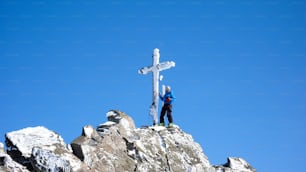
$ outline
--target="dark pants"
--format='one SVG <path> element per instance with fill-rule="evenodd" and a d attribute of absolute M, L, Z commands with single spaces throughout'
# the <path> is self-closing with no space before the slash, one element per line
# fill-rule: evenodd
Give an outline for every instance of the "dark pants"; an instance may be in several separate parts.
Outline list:
<path fill-rule="evenodd" d="M 160 123 L 164 123 L 164 117 L 166 112 L 167 112 L 167 116 L 169 123 L 173 123 L 172 114 L 172 105 L 170 104 L 164 104 L 161 111 L 160 118 Z"/>

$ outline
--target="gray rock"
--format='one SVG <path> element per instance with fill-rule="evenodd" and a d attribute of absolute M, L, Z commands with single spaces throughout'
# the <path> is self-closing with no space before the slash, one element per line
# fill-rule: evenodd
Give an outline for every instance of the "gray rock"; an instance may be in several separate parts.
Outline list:
<path fill-rule="evenodd" d="M 187 171 L 191 169 L 195 169 L 197 171 L 207 171 L 210 166 L 208 159 L 204 154 L 202 149 L 199 144 L 194 141 L 191 135 L 184 133 L 181 129 L 176 126 L 174 129 L 168 129 L 164 127 L 151 127 L 142 129 L 138 129 L 137 132 L 139 135 L 139 140 L 134 140 L 135 146 L 134 150 L 136 159 L 138 163 L 137 166 L 137 171 L 141 171 L 145 170 L 152 171 Z M 128 151 L 133 152 L 133 149 Z M 152 164 L 156 164 L 153 167 Z"/>
<path fill-rule="evenodd" d="M 104 132 L 103 136 L 98 135 L 97 131 L 93 130 L 92 133 L 95 137 L 87 137 L 86 134 L 79 137 L 74 140 L 71 144 L 74 154 L 78 157 L 93 171 L 101 171 L 102 168 L 106 172 L 120 171 L 124 171 L 135 168 L 135 164 L 133 160 L 129 158 L 126 152 L 126 142 L 122 137 L 129 137 L 131 132 L 129 128 L 125 128 L 131 126 L 129 117 L 118 113 L 117 118 L 121 118 L 112 126 L 107 125 L 110 133 L 106 135 Z M 107 127 L 104 125 L 100 125 L 97 130 L 102 127 Z M 89 128 L 85 126 L 84 128 Z"/>
<path fill-rule="evenodd" d="M 76 172 L 120 172 L 131 171 L 135 172 L 152 171 L 175 172 L 179 171 L 186 172 L 253 172 L 257 171 L 241 158 L 229 157 L 227 163 L 220 165 L 211 165 L 199 144 L 194 141 L 191 135 L 186 133 L 176 125 L 172 128 L 168 128 L 161 126 L 147 126 L 136 129 L 133 119 L 124 113 L 119 111 L 111 110 L 106 115 L 108 121 L 102 124 L 98 125 L 96 129 L 89 125 L 82 127 L 82 134 L 78 137 L 69 145 L 65 144 L 61 136 L 54 132 L 42 127 L 28 128 L 12 132 L 6 134 L 6 151 L 0 146 L 0 171 L 29 172 L 27 171 Z"/>
<path fill-rule="evenodd" d="M 215 165 L 214 167 L 216 171 L 217 172 L 256 172 L 256 168 L 255 170 L 248 162 L 247 163 L 244 159 L 236 157 L 231 157 L 227 158 L 227 163 L 226 163 L 223 165 Z"/>
<path fill-rule="evenodd" d="M 45 150 L 38 148 L 33 148 L 32 151 L 32 155 L 30 159 L 30 160 L 35 171 L 44 172 L 69 172 L 71 171 L 69 162 L 67 161 L 63 158 L 57 155 L 51 151 Z"/>
<path fill-rule="evenodd" d="M 54 132 L 49 130 L 44 127 L 38 126 L 40 127 L 30 127 L 16 131 L 6 133 L 6 139 L 7 153 L 11 156 L 13 160 L 25 166 L 30 170 L 33 170 L 33 165 L 30 160 L 32 154 L 33 148 L 39 148 L 43 150 L 53 152 L 55 155 L 60 156 L 64 159 L 69 162 L 72 171 L 78 171 L 82 169 L 82 162 L 74 155 L 72 153 L 67 147 L 68 147 L 63 140 L 61 136 Z"/>
<path fill-rule="evenodd" d="M 97 131 L 107 128 L 108 132 L 101 135 L 101 139 L 93 139 L 83 135 L 74 140 L 71 145 L 74 152 L 91 170 L 99 172 L 102 168 L 105 171 L 186 171 L 189 169 L 195 169 L 192 171 L 207 171 L 210 167 L 208 159 L 204 154 L 202 149 L 198 143 L 194 142 L 191 135 L 184 133 L 179 127 L 169 130 L 164 127 L 149 127 L 138 129 L 136 129 L 133 120 L 128 116 L 122 112 L 118 111 L 111 111 L 107 113 L 108 122 L 102 124 L 97 127 Z"/>
<path fill-rule="evenodd" d="M 12 159 L 8 154 L 4 153 L 0 153 L 0 171 L 3 172 L 29 172 L 29 170 L 24 166 L 12 160 Z"/>

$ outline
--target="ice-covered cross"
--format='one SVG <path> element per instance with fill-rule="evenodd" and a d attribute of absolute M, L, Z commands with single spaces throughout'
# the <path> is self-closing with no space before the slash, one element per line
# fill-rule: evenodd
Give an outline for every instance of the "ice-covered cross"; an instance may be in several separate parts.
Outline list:
<path fill-rule="evenodd" d="M 150 107 L 150 114 L 153 118 L 153 125 L 157 124 L 158 103 L 159 97 L 159 79 L 161 79 L 159 75 L 159 72 L 163 70 L 165 70 L 175 66 L 175 62 L 171 61 L 167 61 L 165 62 L 159 63 L 160 55 L 158 47 L 153 50 L 153 56 L 152 54 L 153 62 L 152 66 L 150 66 L 142 68 L 139 70 L 138 71 L 139 74 L 146 74 L 150 72 L 152 72 L 152 81 L 153 85 L 152 92 L 152 103 Z"/>

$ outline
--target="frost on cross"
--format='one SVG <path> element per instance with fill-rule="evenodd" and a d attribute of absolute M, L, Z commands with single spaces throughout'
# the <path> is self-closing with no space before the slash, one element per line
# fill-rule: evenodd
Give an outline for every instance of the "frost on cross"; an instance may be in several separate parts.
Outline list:
<path fill-rule="evenodd" d="M 171 61 L 167 61 L 165 62 L 159 63 L 160 53 L 159 54 L 159 49 L 155 48 L 153 51 L 152 60 L 153 58 L 153 64 L 150 66 L 141 68 L 138 72 L 140 74 L 146 74 L 150 72 L 152 72 L 152 104 L 151 104 L 149 113 L 153 118 L 153 125 L 157 124 L 158 103 L 159 97 L 159 80 L 160 78 L 159 73 L 160 71 L 168 69 L 175 66 L 175 62 Z"/>

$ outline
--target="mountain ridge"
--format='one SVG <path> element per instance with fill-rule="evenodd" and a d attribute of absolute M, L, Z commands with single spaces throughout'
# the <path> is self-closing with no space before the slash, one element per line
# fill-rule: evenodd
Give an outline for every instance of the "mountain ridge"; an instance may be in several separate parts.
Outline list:
<path fill-rule="evenodd" d="M 178 171 L 195 172 L 221 172 L 225 171 L 234 172 L 254 172 L 256 170 L 242 158 L 234 157 L 229 157 L 227 161 L 224 165 L 211 165 L 201 146 L 193 140 L 192 135 L 186 133 L 176 125 L 172 128 L 168 128 L 161 126 L 149 126 L 136 128 L 133 119 L 123 112 L 116 110 L 112 110 L 106 113 L 107 121 L 99 125 L 95 129 L 92 125 L 87 125 L 82 128 L 82 134 L 73 140 L 70 144 L 66 144 L 60 135 L 42 126 L 34 127 L 30 127 L 16 131 L 6 133 L 6 150 L 2 147 L 0 150 L 0 171 L 19 171 L 23 172 L 32 171 L 50 171 L 54 172 L 61 171 L 86 172 L 141 171 L 157 171 L 174 172 Z"/>

